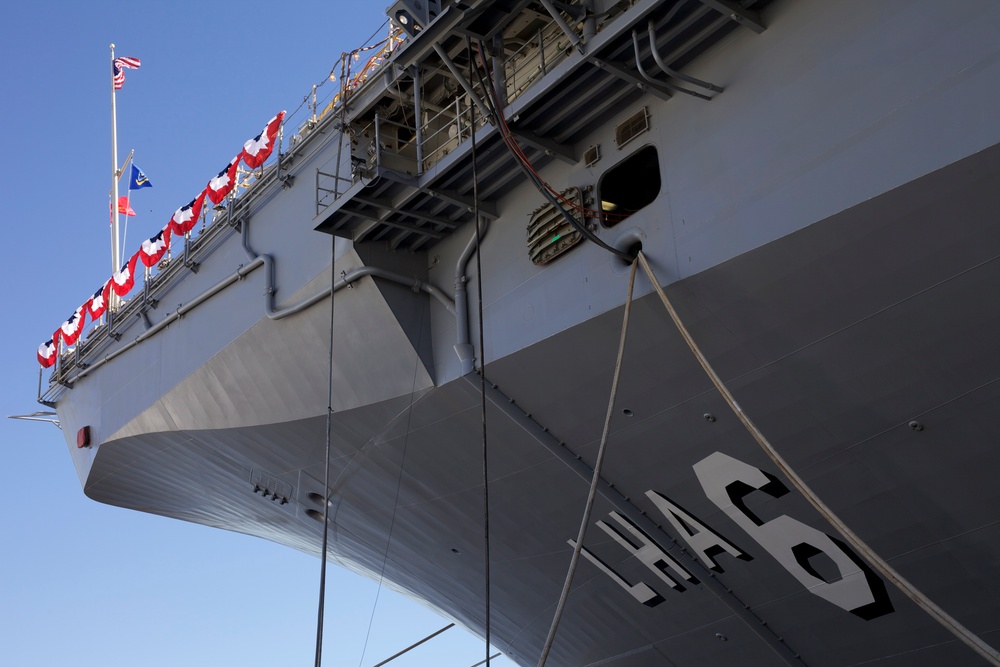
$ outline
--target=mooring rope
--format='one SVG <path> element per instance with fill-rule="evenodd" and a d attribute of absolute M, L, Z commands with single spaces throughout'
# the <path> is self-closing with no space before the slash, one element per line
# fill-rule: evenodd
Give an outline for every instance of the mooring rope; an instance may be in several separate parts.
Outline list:
<path fill-rule="evenodd" d="M 910 599 L 953 635 L 993 665 L 1000 666 L 1000 653 L 948 614 L 903 577 L 872 549 L 856 534 L 822 501 L 788 464 L 738 404 L 730 392 L 693 339 L 657 280 L 643 253 L 639 251 L 637 258 L 678 330 L 703 369 L 731 409 L 747 430 L 774 463 L 809 502 L 837 531 L 854 549 L 863 554 L 876 569 Z"/>
<path fill-rule="evenodd" d="M 550 628 L 539 658 L 538 667 L 544 667 L 554 641 L 557 629 L 566 605 L 583 546 L 594 503 L 596 498 L 601 478 L 601 474 L 619 382 L 630 315 L 636 270 L 636 262 L 632 261 L 631 270 L 616 363 L 611 388 L 609 401 L 602 436 L 594 465 L 592 478 L 581 522 L 563 587 L 556 608 Z"/>

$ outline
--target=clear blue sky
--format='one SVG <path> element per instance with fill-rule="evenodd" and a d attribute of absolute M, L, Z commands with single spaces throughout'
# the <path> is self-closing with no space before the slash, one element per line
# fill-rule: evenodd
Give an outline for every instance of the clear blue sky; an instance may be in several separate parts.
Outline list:
<path fill-rule="evenodd" d="M 155 186 L 135 193 L 126 253 L 161 228 L 175 209 L 189 201 L 279 109 L 293 113 L 314 83 L 321 83 L 340 57 L 376 32 L 385 34 L 383 2 L 80 2 L 14 3 L 5 8 L 0 116 L 8 150 L 0 162 L 4 202 L 0 269 L 7 292 L 7 325 L 0 332 L 3 353 L 2 416 L 37 410 L 37 348 L 110 274 L 107 198 L 110 166 L 109 43 L 116 43 L 116 55 L 140 57 L 143 68 L 130 72 L 118 99 L 120 159 L 134 148 L 137 163 Z M 254 538 L 98 504 L 84 497 L 61 435 L 54 426 L 1 419 L 0 428 L 4 506 L 0 513 L 0 663 L 13 667 L 313 665 L 319 561 L 313 557 Z M 330 567 L 323 665 L 372 665 L 448 623 L 422 607 L 353 574 Z M 485 657 L 483 642 L 455 628 L 391 665 L 468 666 Z M 290 122 L 297 126 L 305 117 L 302 109 Z M 361 652 L 374 617 L 364 660 Z"/>

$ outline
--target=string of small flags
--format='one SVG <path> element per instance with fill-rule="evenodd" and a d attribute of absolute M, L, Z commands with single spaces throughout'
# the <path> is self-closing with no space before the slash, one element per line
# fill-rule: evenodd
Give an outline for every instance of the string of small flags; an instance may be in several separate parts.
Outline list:
<path fill-rule="evenodd" d="M 237 168 L 241 160 L 249 169 L 255 169 L 263 165 L 273 151 L 276 139 L 286 111 L 281 111 L 268 122 L 260 134 L 245 143 L 241 152 L 228 163 L 226 167 L 210 180 L 201 193 L 190 202 L 176 211 L 167 223 L 157 234 L 143 241 L 139 249 L 99 289 L 64 322 L 56 329 L 51 338 L 40 345 L 37 354 L 38 361 L 44 369 L 53 366 L 57 360 L 60 340 L 68 347 L 76 344 L 84 328 L 85 319 L 88 315 L 92 321 L 97 321 L 106 311 L 111 292 L 120 297 L 128 295 L 134 287 L 136 266 L 140 262 L 146 267 L 151 267 L 158 263 L 169 249 L 172 236 L 184 236 L 194 228 L 200 215 L 206 196 L 214 205 L 219 203 L 235 188 Z M 138 68 L 138 59 L 128 59 L 135 60 L 134 65 L 124 62 L 120 63 L 124 68 Z"/>

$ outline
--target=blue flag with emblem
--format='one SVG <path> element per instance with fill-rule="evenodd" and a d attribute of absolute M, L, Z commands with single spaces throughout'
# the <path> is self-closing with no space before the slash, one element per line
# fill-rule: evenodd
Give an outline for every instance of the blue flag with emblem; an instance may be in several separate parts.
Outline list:
<path fill-rule="evenodd" d="M 128 189 L 131 190 L 139 189 L 145 187 L 152 187 L 152 184 L 142 171 L 138 169 L 134 163 L 131 165 L 131 177 Z"/>

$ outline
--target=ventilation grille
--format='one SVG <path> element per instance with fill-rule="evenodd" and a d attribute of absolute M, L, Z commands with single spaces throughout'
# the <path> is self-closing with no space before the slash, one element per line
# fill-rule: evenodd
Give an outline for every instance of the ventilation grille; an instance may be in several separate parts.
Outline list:
<path fill-rule="evenodd" d="M 557 207 L 550 203 L 538 208 L 531 214 L 527 229 L 527 242 L 529 257 L 535 265 L 544 265 L 580 242 L 583 236 L 566 218 Z M 570 202 L 572 206 L 564 204 L 568 213 L 582 225 L 585 221 L 582 211 L 582 195 L 579 188 L 573 187 L 563 192 L 562 196 Z"/>
<path fill-rule="evenodd" d="M 621 148 L 637 137 L 649 130 L 649 121 L 648 108 L 644 107 L 618 125 L 615 130 L 615 140 L 618 147 Z"/>

